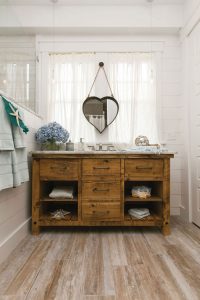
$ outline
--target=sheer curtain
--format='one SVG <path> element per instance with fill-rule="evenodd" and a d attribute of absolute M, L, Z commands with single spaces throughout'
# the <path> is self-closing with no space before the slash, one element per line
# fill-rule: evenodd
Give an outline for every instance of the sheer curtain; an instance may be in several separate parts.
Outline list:
<path fill-rule="evenodd" d="M 109 64 L 108 66 L 109 76 L 114 95 L 119 103 L 119 112 L 118 116 L 113 124 L 111 124 L 109 131 L 109 140 L 115 142 L 121 142 L 132 143 L 138 135 L 144 135 L 148 137 L 151 143 L 159 143 L 158 134 L 157 107 L 156 90 L 156 73 L 155 58 L 153 54 L 147 53 L 111 53 L 107 55 Z"/>
<path fill-rule="evenodd" d="M 158 143 L 157 101 L 156 92 L 156 67 L 154 55 L 149 53 L 111 53 L 103 54 L 106 61 L 105 68 L 109 78 L 115 97 L 119 104 L 119 114 L 115 120 L 105 131 L 101 136 L 96 131 L 92 125 L 87 122 L 82 112 L 82 105 L 87 96 L 95 76 L 98 66 L 98 62 L 95 53 L 71 53 L 67 54 L 55 54 L 49 56 L 49 69 L 48 86 L 47 121 L 56 121 L 63 125 L 70 133 L 70 138 L 75 142 L 79 141 L 80 137 L 84 137 L 87 142 L 98 142 L 96 141 L 133 143 L 135 139 L 138 135 L 146 135 L 149 139 L 151 143 Z M 101 86 L 101 95 L 105 96 L 109 94 L 105 86 L 105 82 L 102 81 L 102 84 L 98 82 L 98 87 Z M 105 78 L 100 76 L 99 80 L 105 80 Z M 90 95 L 95 95 L 94 89 Z M 98 60 L 101 54 L 98 53 Z"/>
<path fill-rule="evenodd" d="M 95 54 L 91 53 L 85 53 L 81 54 L 71 53 L 67 54 L 58 54 L 50 55 L 49 60 L 49 88 L 48 92 L 47 115 L 48 121 L 56 121 L 66 128 L 70 133 L 70 139 L 77 143 L 82 136 L 85 140 L 90 142 L 95 140 L 95 132 L 94 127 L 91 126 L 85 118 L 82 111 L 82 105 L 87 96 L 95 76 L 96 69 L 95 60 Z"/>

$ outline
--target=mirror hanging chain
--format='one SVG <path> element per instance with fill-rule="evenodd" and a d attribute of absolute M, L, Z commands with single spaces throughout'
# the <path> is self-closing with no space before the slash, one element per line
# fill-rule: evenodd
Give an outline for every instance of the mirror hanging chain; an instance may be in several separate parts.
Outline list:
<path fill-rule="evenodd" d="M 110 83 L 109 82 L 107 75 L 105 71 L 104 64 L 103 62 L 99 62 L 99 67 L 98 69 L 95 77 L 89 92 L 88 95 L 88 99 L 90 96 L 90 94 L 97 78 L 101 68 L 102 68 L 103 71 L 108 85 L 111 93 L 111 97 L 114 97 L 113 94 Z"/>

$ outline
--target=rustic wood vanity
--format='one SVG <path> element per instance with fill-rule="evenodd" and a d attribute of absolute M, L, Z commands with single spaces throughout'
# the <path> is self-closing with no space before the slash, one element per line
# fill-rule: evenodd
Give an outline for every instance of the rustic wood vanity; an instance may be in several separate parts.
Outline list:
<path fill-rule="evenodd" d="M 172 153 L 158 154 L 140 154 L 125 152 L 82 152 L 53 151 L 51 152 L 37 151 L 32 154 L 33 158 L 32 171 L 32 233 L 36 235 L 40 233 L 40 228 L 47 226 L 156 226 L 161 228 L 163 234 L 166 235 L 170 234 L 170 159 L 174 156 Z M 73 199 L 58 198 L 54 199 L 50 198 L 49 194 L 55 183 L 61 183 L 74 186 L 74 195 Z M 133 185 L 147 185 L 151 187 L 152 192 L 151 197 L 146 199 L 134 198 L 131 194 L 131 189 Z M 141 219 L 132 218 L 128 213 L 129 208 L 139 208 L 142 207 L 149 208 L 151 215 Z M 60 220 L 52 218 L 51 213 L 54 209 L 68 209 L 70 213 Z"/>

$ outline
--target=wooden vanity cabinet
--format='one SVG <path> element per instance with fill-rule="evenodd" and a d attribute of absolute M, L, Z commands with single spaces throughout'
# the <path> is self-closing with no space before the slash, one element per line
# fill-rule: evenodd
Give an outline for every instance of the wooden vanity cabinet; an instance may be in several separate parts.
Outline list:
<path fill-rule="evenodd" d="M 50 226 L 156 226 L 160 227 L 165 235 L 170 234 L 170 159 L 174 154 L 162 154 L 158 155 L 113 153 L 115 154 L 99 154 L 55 152 L 38 152 L 33 152 L 32 179 L 32 234 L 39 234 L 41 227 Z M 73 185 L 75 193 L 73 199 L 52 199 L 48 196 L 55 184 L 69 185 Z M 145 185 L 150 186 L 152 190 L 152 194 L 150 198 L 142 200 L 131 196 L 131 187 L 138 185 Z M 145 207 L 149 208 L 151 215 L 143 219 L 139 220 L 131 217 L 128 213 L 129 208 L 136 208 L 138 207 Z M 51 212 L 60 208 L 72 212 L 63 219 L 58 220 L 52 218 Z"/>

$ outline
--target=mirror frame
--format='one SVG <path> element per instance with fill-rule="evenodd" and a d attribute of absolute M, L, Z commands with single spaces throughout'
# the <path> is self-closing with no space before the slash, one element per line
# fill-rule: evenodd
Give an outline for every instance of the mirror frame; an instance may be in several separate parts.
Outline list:
<path fill-rule="evenodd" d="M 87 97 L 85 101 L 83 102 L 82 107 L 82 111 L 87 121 L 90 124 L 97 129 L 97 131 L 101 134 L 107 127 L 113 123 L 117 116 L 119 111 L 119 105 L 117 101 L 114 97 L 110 96 L 106 96 L 102 98 L 99 98 L 95 96 L 90 96 L 92 97 Z M 96 100 L 100 102 L 104 101 L 102 100 L 108 100 L 106 99 L 111 100 L 116 104 L 117 108 L 117 112 L 114 118 L 110 123 L 105 126 L 105 128 L 101 131 L 93 124 L 89 122 L 85 115 L 84 110 L 84 105 L 88 102 L 92 100 Z"/>

